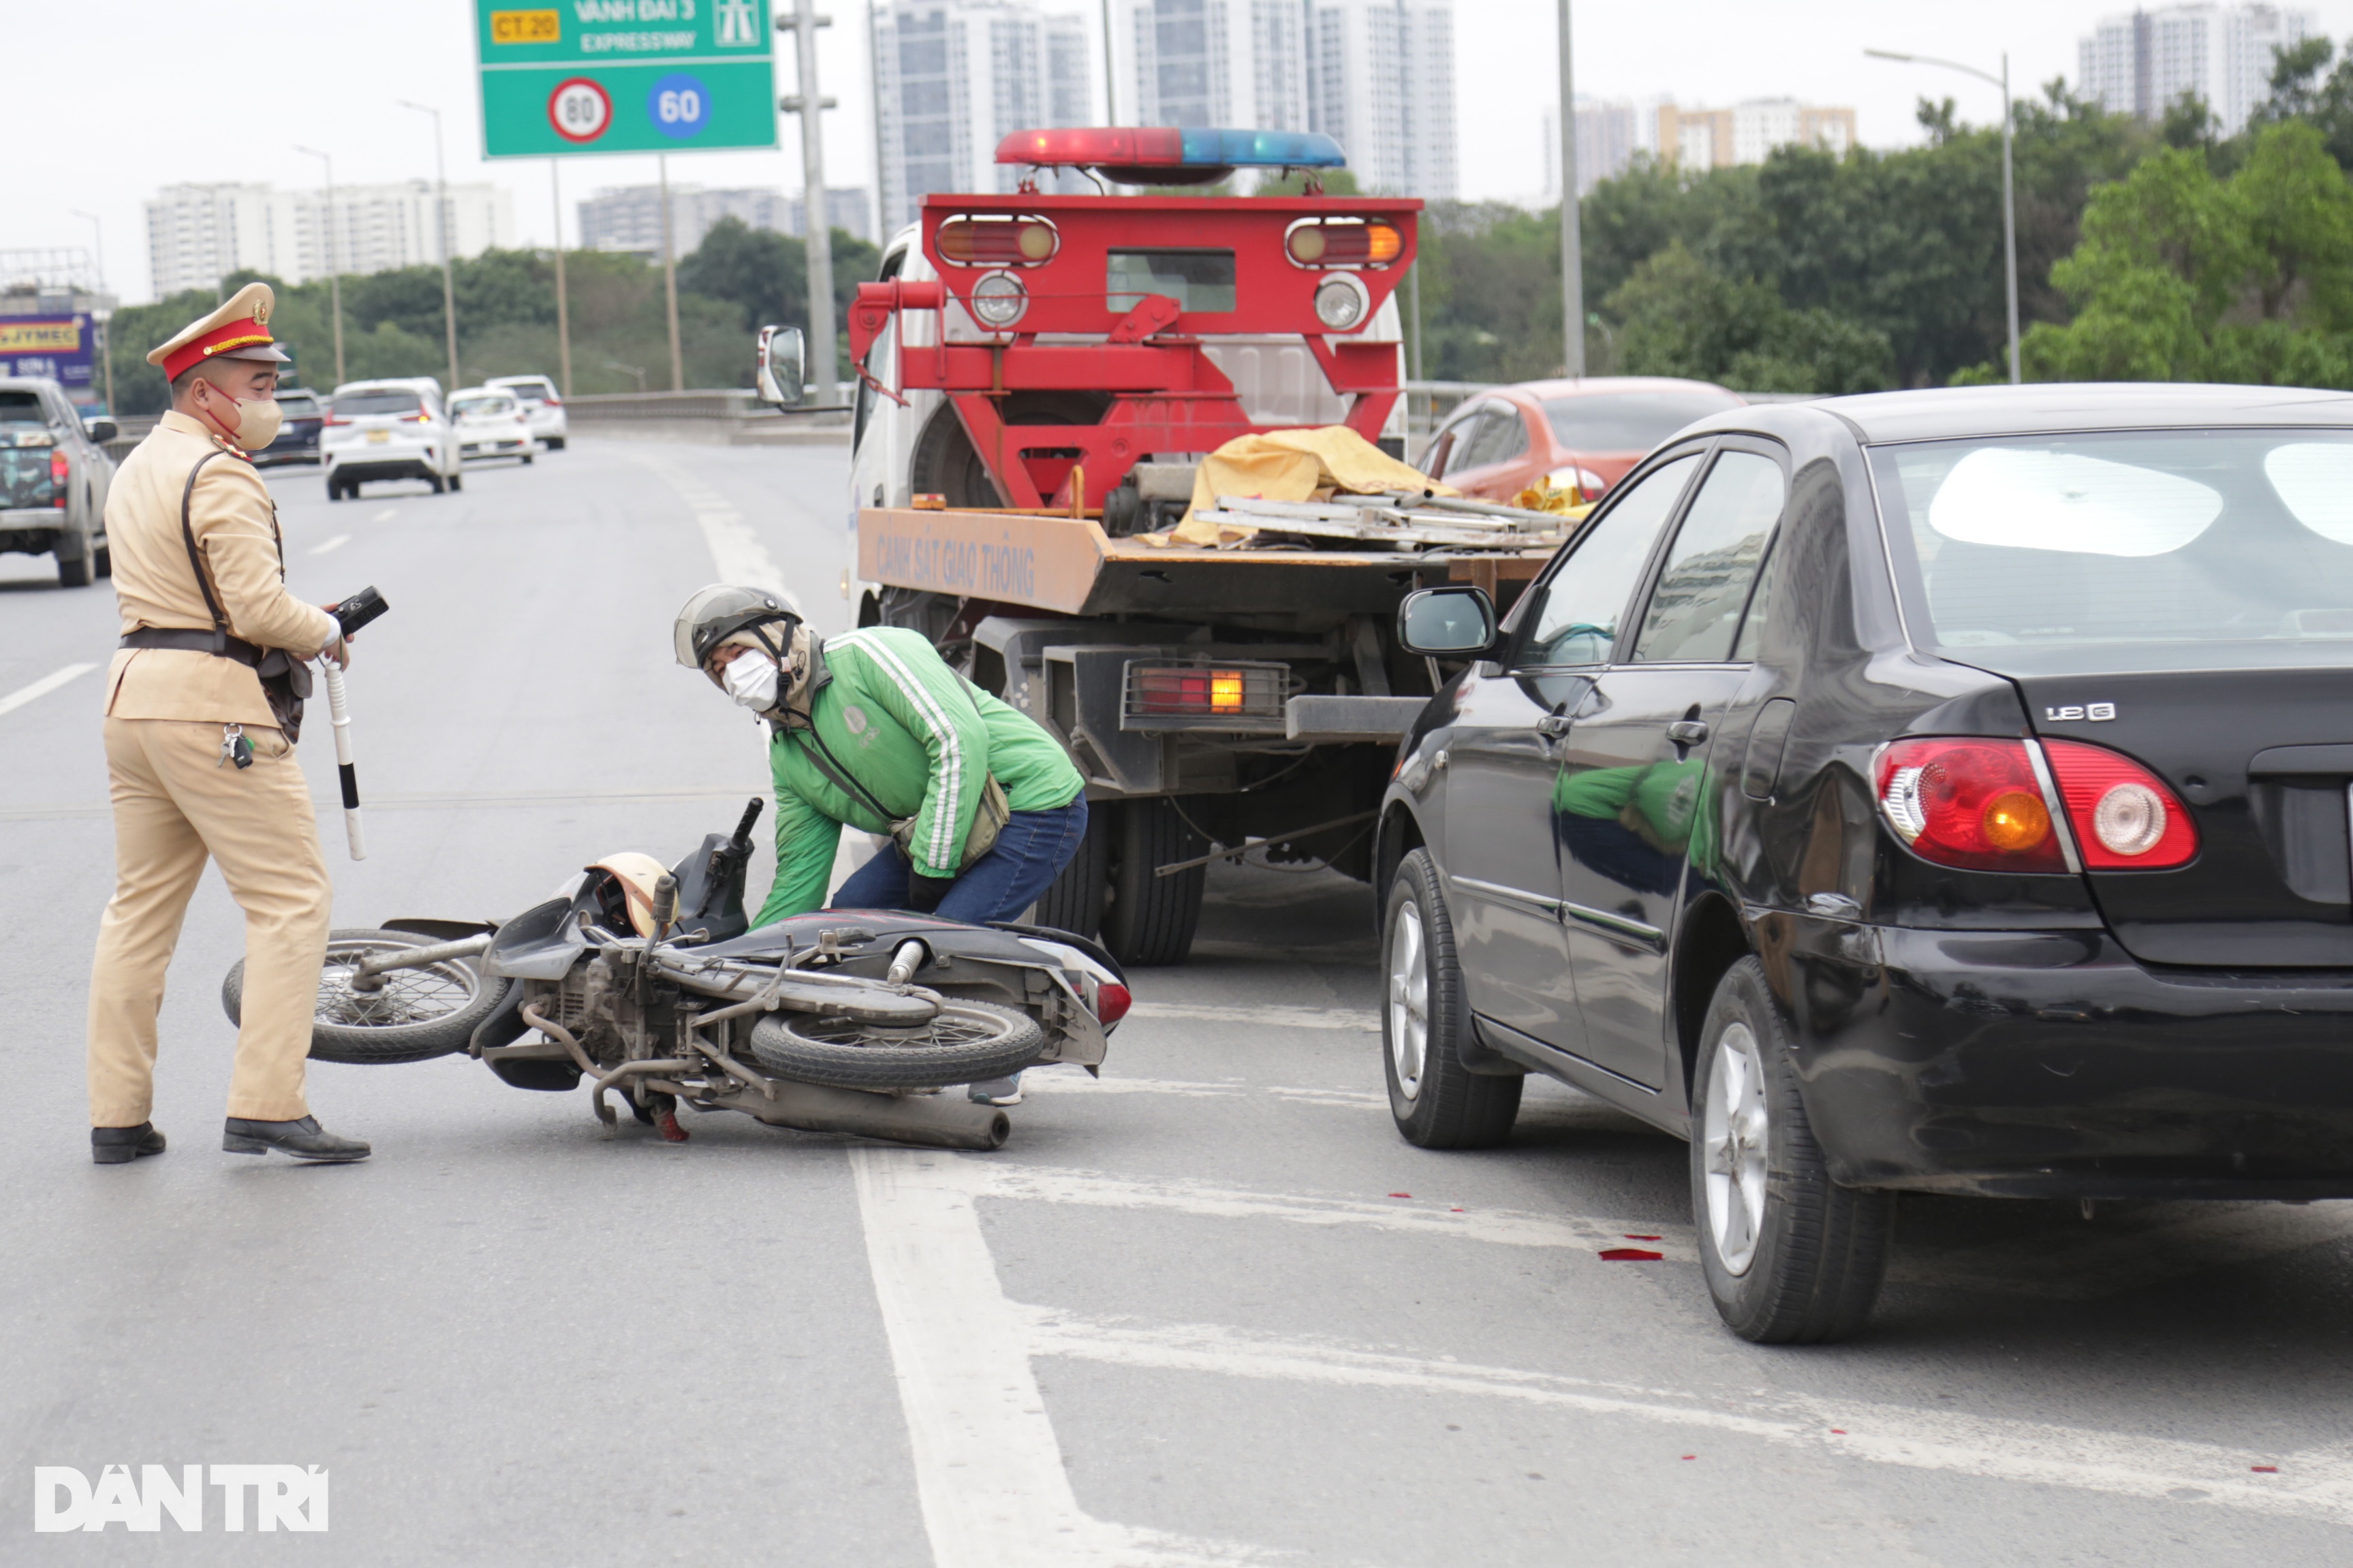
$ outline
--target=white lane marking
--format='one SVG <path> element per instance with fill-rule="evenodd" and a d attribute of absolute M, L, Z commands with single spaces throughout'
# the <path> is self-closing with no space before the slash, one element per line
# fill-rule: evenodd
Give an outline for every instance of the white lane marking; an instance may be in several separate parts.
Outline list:
<path fill-rule="evenodd" d="M 803 605 L 754 530 L 743 521 L 743 515 L 723 495 L 670 463 L 650 456 L 639 455 L 638 460 L 663 479 L 689 505 L 704 537 L 719 581 L 759 588 L 775 595 L 798 616 Z"/>
<path fill-rule="evenodd" d="M 378 512 L 370 520 L 372 523 L 382 523 L 396 520 L 400 514 L 397 509 L 388 508 Z"/>
<path fill-rule="evenodd" d="M 1258 1095 L 1292 1103 L 1335 1106 L 1356 1109 L 1388 1110 L 1387 1094 L 1327 1088 L 1254 1085 L 1241 1080 L 1207 1081 L 1166 1080 L 1111 1077 L 1091 1079 L 1076 1068 L 1063 1072 L 1043 1068 L 1024 1077 L 1024 1088 L 1057 1093 L 1092 1094 L 1159 1094 L 1184 1097 L 1241 1097 Z"/>
<path fill-rule="evenodd" d="M 1093 1519 L 1080 1508 L 1029 1363 L 1030 1323 L 1004 1293 L 977 1217 L 965 1161 L 934 1152 L 855 1147 L 849 1150 L 872 1277 L 912 1447 L 921 1510 L 937 1568 L 1044 1568 L 1135 1564 L 1139 1568 L 1269 1560 L 1250 1548 L 1189 1541 Z"/>
<path fill-rule="evenodd" d="M 0 715 L 4 715 L 29 703 L 99 667 L 91 663 L 76 663 L 68 666 L 0 698 Z"/>
<path fill-rule="evenodd" d="M 1757 1438 L 1879 1464 L 2164 1500 L 2193 1500 L 2268 1513 L 2353 1523 L 2353 1464 L 2334 1448 L 2287 1455 L 1864 1402 L 1848 1403 L 1805 1396 L 1757 1400 L 1612 1384 L 1527 1371 L 1380 1353 L 1334 1343 L 1258 1335 L 1214 1325 L 1138 1326 L 1090 1321 L 1051 1310 L 1016 1306 L 1029 1324 L 1031 1352 L 1150 1368 L 1315 1384 L 1496 1397 Z M 2277 1464 L 2278 1476 L 2253 1474 L 2254 1464 Z"/>
<path fill-rule="evenodd" d="M 969 1164 L 962 1179 L 977 1194 L 1104 1207 L 1164 1210 L 1219 1218 L 1269 1218 L 1317 1226 L 1360 1226 L 1522 1247 L 1561 1248 L 1589 1252 L 1631 1246 L 1659 1252 L 1669 1261 L 1695 1262 L 1691 1226 L 1484 1209 L 1460 1212 L 1398 1200 L 1378 1202 L 1257 1192 L 1184 1180 L 1144 1181 L 1086 1171 L 988 1163 Z M 1630 1236 L 1656 1237 L 1660 1239 L 1630 1240 Z"/>
<path fill-rule="evenodd" d="M 1381 1026 L 1377 1013 L 1371 1008 L 1356 1009 L 1273 1005 L 1257 1006 L 1184 1003 L 1137 1002 L 1130 1008 L 1130 1016 L 1164 1018 L 1261 1026 L 1281 1028 L 1379 1033 Z"/>
<path fill-rule="evenodd" d="M 308 552 L 313 555 L 322 555 L 332 552 L 340 548 L 350 541 L 351 534 L 339 534 L 311 548 Z"/>

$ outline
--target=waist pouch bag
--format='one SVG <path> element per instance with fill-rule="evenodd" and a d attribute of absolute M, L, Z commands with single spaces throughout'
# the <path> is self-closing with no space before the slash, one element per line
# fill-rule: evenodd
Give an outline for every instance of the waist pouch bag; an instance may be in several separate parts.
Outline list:
<path fill-rule="evenodd" d="M 805 733 L 817 748 L 809 754 L 811 762 L 828 781 L 867 807 L 878 819 L 892 823 L 891 836 L 901 851 L 913 862 L 912 843 L 917 817 L 896 818 L 834 758 L 817 731 L 813 720 Z M 964 853 L 955 869 L 958 875 L 989 853 L 1010 816 L 1009 801 L 992 773 L 986 777 L 983 794 L 964 846 Z"/>
<path fill-rule="evenodd" d="M 291 658 L 284 649 L 259 650 L 259 661 L 240 659 L 254 668 L 275 722 L 290 743 L 298 742 L 305 702 L 313 689 L 308 664 Z M 208 650 L 217 657 L 237 658 L 239 651 L 253 647 L 232 636 L 226 616 L 213 590 L 194 537 L 191 521 L 193 489 L 203 466 L 222 453 L 216 449 L 195 463 L 184 488 L 181 524 L 191 568 L 213 623 L 215 646 Z M 273 510 L 272 524 L 281 583 L 284 577 L 282 536 Z"/>

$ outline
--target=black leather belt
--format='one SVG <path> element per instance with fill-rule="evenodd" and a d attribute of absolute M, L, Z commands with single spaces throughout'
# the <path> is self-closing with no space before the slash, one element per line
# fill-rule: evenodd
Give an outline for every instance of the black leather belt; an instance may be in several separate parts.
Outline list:
<path fill-rule="evenodd" d="M 119 647 L 129 649 L 161 648 L 199 652 L 232 658 L 250 668 L 258 668 L 267 656 L 267 650 L 227 634 L 209 629 L 140 627 L 121 637 Z"/>

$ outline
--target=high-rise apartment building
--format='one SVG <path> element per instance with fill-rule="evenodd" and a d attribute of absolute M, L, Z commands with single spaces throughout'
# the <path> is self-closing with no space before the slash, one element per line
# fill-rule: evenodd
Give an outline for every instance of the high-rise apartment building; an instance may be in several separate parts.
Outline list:
<path fill-rule="evenodd" d="M 1659 156 L 1658 111 L 1667 101 L 1600 100 L 1580 94 L 1577 100 L 1577 192 L 1580 197 L 1588 194 L 1600 183 L 1622 174 L 1638 153 Z M 1557 110 L 1549 107 L 1543 112 L 1544 171 L 1543 199 L 1547 203 L 1558 201 L 1560 146 Z"/>
<path fill-rule="evenodd" d="M 331 207 L 323 191 L 282 191 L 265 184 L 185 184 L 165 187 L 146 204 L 151 281 L 157 299 L 188 289 L 216 289 L 223 277 L 244 268 L 265 273 L 292 284 L 311 281 L 333 272 L 356 275 L 440 261 L 442 236 L 433 182 L 415 181 L 387 185 L 338 186 Z M 511 199 L 504 189 L 480 183 L 448 187 L 446 215 L 449 254 L 461 258 L 514 244 Z"/>
<path fill-rule="evenodd" d="M 1655 109 L 1655 146 L 1662 159 L 1687 170 L 1762 163 L 1775 148 L 1789 145 L 1810 146 L 1840 156 L 1857 145 L 1855 112 L 1852 107 L 1807 106 L 1791 99 L 1763 99 L 1720 109 L 1683 108 L 1668 101 Z"/>
<path fill-rule="evenodd" d="M 1308 24 L 1314 0 L 1117 0 L 1112 13 L 1113 70 L 1121 85 L 1117 111 L 1122 123 L 1165 126 L 1227 126 L 1265 130 L 1306 130 L 1310 125 Z"/>
<path fill-rule="evenodd" d="M 682 258 L 699 247 L 711 228 L 725 217 L 733 216 L 747 226 L 797 237 L 804 233 L 806 205 L 802 196 L 763 188 L 706 189 L 691 184 L 670 184 L 673 254 Z M 628 252 L 658 260 L 661 253 L 660 186 L 656 184 L 604 189 L 576 205 L 581 244 L 585 248 Z M 828 187 L 826 204 L 831 226 L 869 240 L 872 238 L 869 195 L 865 187 Z"/>
<path fill-rule="evenodd" d="M 1031 0 L 881 0 L 871 18 L 881 222 L 886 233 L 913 221 L 923 196 L 933 192 L 1012 192 L 1025 171 L 993 162 L 997 142 L 1015 130 L 1093 123 L 1092 71 L 1084 20 L 1080 16 L 1042 13 Z M 1073 188 L 1093 188 L 1073 175 Z"/>
<path fill-rule="evenodd" d="M 1338 140 L 1361 188 L 1440 200 L 1451 200 L 1459 195 L 1451 0 L 1305 0 L 1310 126 Z"/>
<path fill-rule="evenodd" d="M 2315 34 L 2314 14 L 2266 5 L 2188 5 L 2112 16 L 2099 22 L 2091 37 L 2080 39 L 2077 91 L 2108 110 L 2154 121 L 2186 94 L 2195 93 L 2218 120 L 2222 135 L 2236 134 L 2267 99 L 2275 53 Z"/>

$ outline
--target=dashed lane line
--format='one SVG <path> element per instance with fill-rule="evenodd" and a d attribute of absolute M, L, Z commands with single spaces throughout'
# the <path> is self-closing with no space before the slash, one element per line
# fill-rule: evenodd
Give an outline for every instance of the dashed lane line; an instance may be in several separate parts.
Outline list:
<path fill-rule="evenodd" d="M 801 602 L 757 534 L 722 494 L 675 464 L 651 455 L 638 454 L 637 460 L 663 479 L 691 509 L 702 533 L 719 581 L 760 588 L 777 596 L 797 615 L 803 612 Z"/>
<path fill-rule="evenodd" d="M 1286 1339 L 1211 1325 L 1142 1326 L 1016 1304 L 1029 1329 L 1029 1353 L 1142 1367 L 1330 1385 L 1492 1397 L 1753 1438 L 1868 1463 L 2168 1501 L 2188 1501 L 2353 1525 L 2353 1464 L 2339 1447 L 2285 1454 L 1867 1402 L 1848 1403 L 1807 1396 L 1757 1399 L 1620 1384 L 1544 1373 L 1398 1355 L 1324 1342 Z M 2256 1465 L 2277 1466 L 2276 1475 L 2255 1473 Z"/>
<path fill-rule="evenodd" d="M 347 533 L 337 535 L 310 549 L 309 553 L 314 555 L 322 555 L 335 551 L 350 542 L 352 536 Z"/>
<path fill-rule="evenodd" d="M 0 716 L 30 703 L 98 668 L 94 663 L 75 663 L 65 667 L 0 698 Z"/>
<path fill-rule="evenodd" d="M 372 516 L 371 523 L 381 523 L 396 521 L 400 514 L 396 508 L 387 508 Z"/>

